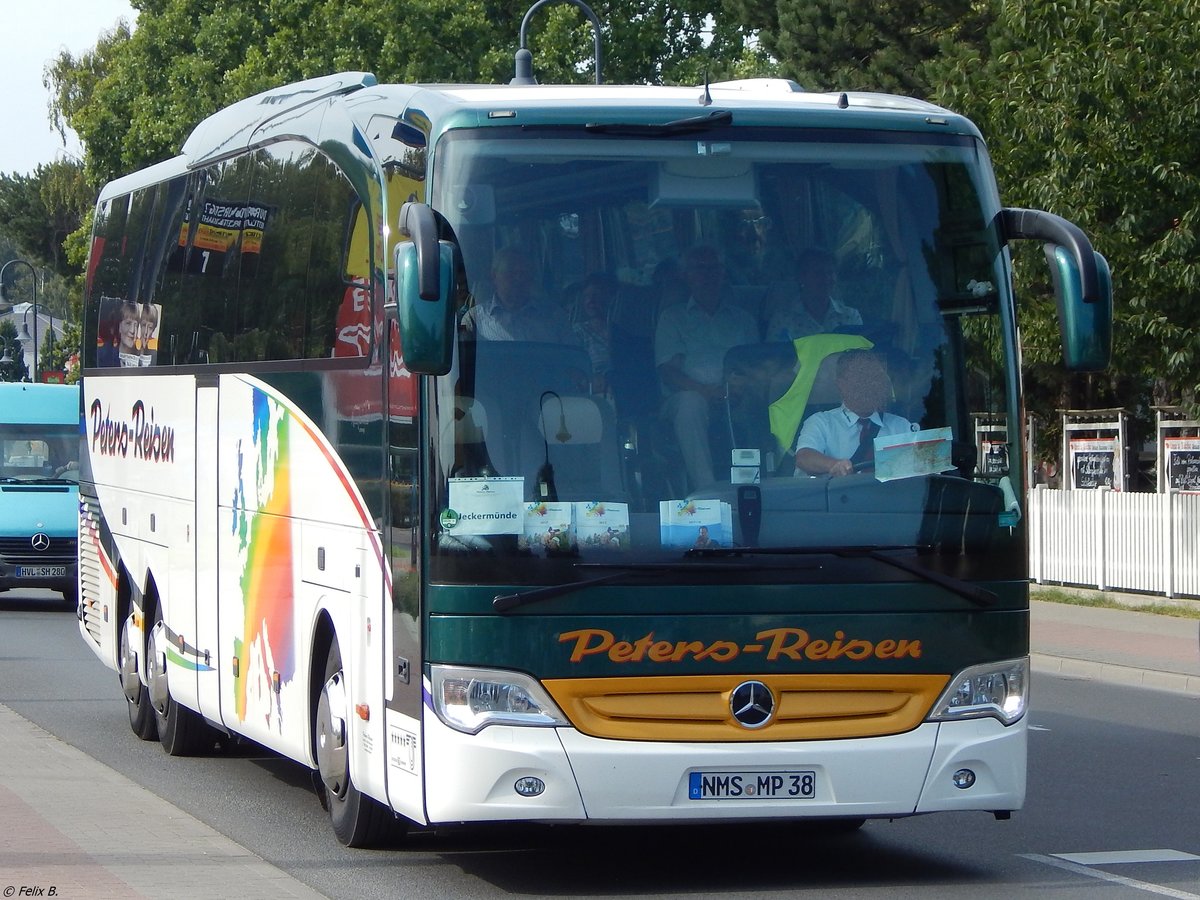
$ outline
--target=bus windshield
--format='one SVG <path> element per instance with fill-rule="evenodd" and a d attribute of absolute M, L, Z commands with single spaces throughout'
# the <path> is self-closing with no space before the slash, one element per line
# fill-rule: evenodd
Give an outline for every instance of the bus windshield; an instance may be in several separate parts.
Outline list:
<path fill-rule="evenodd" d="M 608 127 L 483 129 L 448 133 L 435 154 L 431 197 L 461 251 L 459 324 L 453 369 L 431 385 L 433 576 L 438 581 L 550 584 L 581 578 L 580 565 L 643 567 L 654 579 L 705 578 L 717 561 L 750 558 L 763 578 L 803 578 L 821 555 L 861 551 L 934 554 L 933 565 L 962 578 L 1019 573 L 1018 537 L 1019 456 L 1007 260 L 993 222 L 1000 205 L 980 142 L 965 136 L 720 127 L 703 132 Z"/>

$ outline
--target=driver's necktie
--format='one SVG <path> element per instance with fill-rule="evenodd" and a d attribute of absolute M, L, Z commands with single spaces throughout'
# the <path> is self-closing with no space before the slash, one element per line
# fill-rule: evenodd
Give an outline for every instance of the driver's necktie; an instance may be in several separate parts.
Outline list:
<path fill-rule="evenodd" d="M 858 421 L 860 431 L 859 446 L 849 461 L 856 466 L 874 463 L 874 439 L 878 433 L 880 426 L 867 417 L 860 417 Z"/>

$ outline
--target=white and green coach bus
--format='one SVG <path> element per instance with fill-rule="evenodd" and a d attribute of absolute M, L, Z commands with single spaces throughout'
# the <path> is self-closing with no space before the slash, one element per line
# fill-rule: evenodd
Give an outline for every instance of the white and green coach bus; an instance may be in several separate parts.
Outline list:
<path fill-rule="evenodd" d="M 1065 365 L 1076 370 L 1105 366 L 1112 334 L 1108 268 L 1079 229 L 1052 214 L 1003 207 L 982 138 L 969 120 L 922 101 L 871 94 L 806 93 L 790 82 L 765 79 L 698 86 L 382 85 L 366 73 L 344 73 L 269 90 L 202 120 L 176 157 L 107 184 L 96 207 L 85 307 L 79 621 L 84 640 L 119 677 L 134 733 L 177 756 L 206 752 L 235 735 L 311 767 L 341 842 L 374 845 L 410 827 L 488 821 L 592 823 L 828 820 L 830 828 L 942 810 L 981 810 L 1006 819 L 1025 798 L 1029 664 L 1025 461 L 1016 312 L 1008 246 L 1018 238 L 1043 241 L 1060 307 Z M 687 448 L 665 420 L 660 319 L 698 311 L 689 292 L 698 258 L 724 304 L 756 328 L 710 360 L 703 441 L 714 473 L 698 479 L 682 463 Z M 874 439 L 874 463 L 837 477 L 795 471 L 796 438 L 808 416 L 839 405 L 828 373 L 842 353 L 865 349 L 888 366 L 888 410 L 912 424 L 909 436 Z M 843 320 L 807 335 L 771 330 L 804 300 L 819 255 Z M 516 273 L 528 330 L 482 327 Z M 1007 464 L 982 465 L 975 424 L 1001 429 Z"/>

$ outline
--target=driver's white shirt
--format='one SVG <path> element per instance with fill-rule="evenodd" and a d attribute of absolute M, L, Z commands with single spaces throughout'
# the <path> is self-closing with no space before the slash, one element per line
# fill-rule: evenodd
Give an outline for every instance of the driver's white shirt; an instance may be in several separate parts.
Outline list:
<path fill-rule="evenodd" d="M 802 425 L 795 450 L 811 449 L 835 459 L 850 459 L 859 447 L 860 435 L 859 416 L 844 405 L 840 407 L 812 414 Z M 915 431 L 917 427 L 901 416 L 877 411 L 868 418 L 880 427 L 877 436 L 901 434 Z"/>

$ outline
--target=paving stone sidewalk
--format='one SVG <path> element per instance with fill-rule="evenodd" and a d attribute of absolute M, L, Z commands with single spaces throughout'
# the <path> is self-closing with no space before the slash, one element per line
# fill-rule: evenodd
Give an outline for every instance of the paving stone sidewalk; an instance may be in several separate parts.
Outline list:
<path fill-rule="evenodd" d="M 92 900 L 237 898 L 241 900 L 319 900 L 322 895 L 108 767 L 67 744 L 0 704 L 0 897 L 17 899 L 34 896 Z"/>

